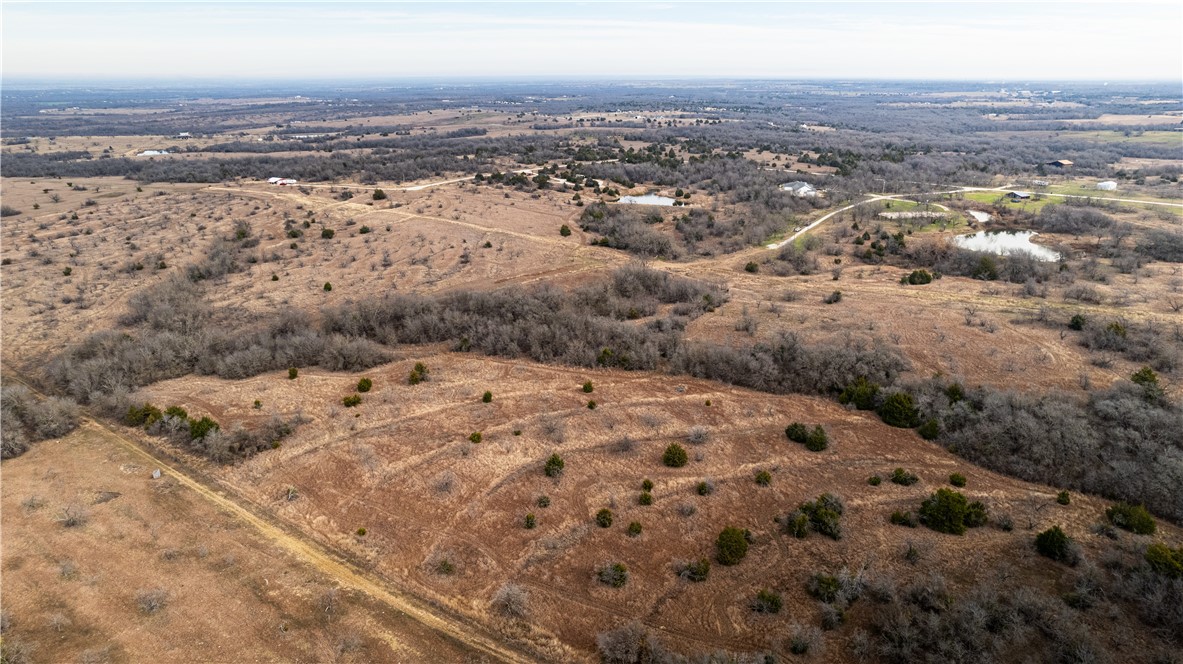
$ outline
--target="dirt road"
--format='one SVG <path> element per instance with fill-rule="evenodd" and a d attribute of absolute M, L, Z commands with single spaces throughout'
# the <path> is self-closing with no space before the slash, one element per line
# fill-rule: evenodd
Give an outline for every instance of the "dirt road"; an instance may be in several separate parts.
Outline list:
<path fill-rule="evenodd" d="M 83 416 L 81 425 L 108 437 L 142 458 L 149 467 L 159 468 L 162 472 L 233 517 L 254 528 L 267 540 L 345 587 L 361 592 L 404 617 L 474 650 L 493 661 L 508 662 L 533 662 L 537 659 L 500 642 L 481 627 L 460 617 L 433 610 L 420 600 L 374 581 L 350 563 L 336 556 L 317 543 L 294 534 L 268 517 L 258 514 L 196 475 L 160 457 L 144 445 L 125 436 L 93 418 Z M 376 634 L 398 651 L 398 637 L 383 630 Z M 40 396 L 44 396 L 25 380 L 10 374 L 5 376 L 5 382 L 14 381 L 24 384 Z"/>

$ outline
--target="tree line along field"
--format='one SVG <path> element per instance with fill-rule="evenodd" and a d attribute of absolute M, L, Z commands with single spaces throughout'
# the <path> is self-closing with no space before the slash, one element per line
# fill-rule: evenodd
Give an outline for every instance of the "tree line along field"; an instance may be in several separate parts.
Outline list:
<path fill-rule="evenodd" d="M 978 93 L 890 89 L 839 101 L 771 88 L 725 103 L 708 88 L 678 109 L 654 98 L 636 112 L 613 111 L 609 94 L 508 109 L 490 91 L 448 106 L 382 98 L 329 115 L 315 104 L 247 112 L 230 104 L 200 119 L 164 114 L 140 125 L 162 139 L 204 124 L 176 155 L 136 158 L 89 148 L 139 146 L 129 112 L 35 118 L 6 103 L 5 128 L 43 134 L 4 145 L 3 366 L 54 397 L 50 400 L 5 383 L 4 466 L 41 495 L 33 465 L 106 444 L 74 427 L 86 410 L 150 449 L 170 456 L 295 536 L 343 556 L 370 577 L 492 635 L 523 658 L 673 661 L 727 651 L 736 658 L 914 661 L 923 652 L 959 661 L 1084 657 L 1157 661 L 1177 648 L 1183 451 L 1178 447 L 1183 245 L 1178 211 L 1178 155 L 1141 142 L 1093 143 L 1075 118 L 1116 113 L 1124 102 L 1081 88 L 1070 106 L 1036 107 L 1028 117 L 982 120 Z M 447 641 L 447 630 L 369 626 L 365 591 L 345 630 L 331 621 L 299 623 L 299 651 L 372 661 L 390 657 L 387 636 L 412 630 L 411 649 Z M 59 617 L 6 602 L 5 652 L 82 654 L 66 635 L 115 623 L 66 599 Z M 51 522 L 52 536 L 23 530 L 40 516 L 6 490 L 5 517 L 21 519 L 15 546 L 4 546 L 6 580 L 21 566 L 26 545 L 70 552 L 117 526 Z M 1009 184 L 1043 176 L 1062 189 L 1078 178 L 1115 178 L 1143 204 L 1049 197 L 1028 206 L 999 201 Z M 952 236 L 984 229 L 1034 230 L 1058 262 L 960 249 Z M 891 104 L 917 94 L 948 101 L 922 130 L 916 108 Z M 677 207 L 623 206 L 618 197 L 651 193 L 677 198 Z M 776 187 L 790 178 L 811 181 L 824 195 L 800 200 Z M 1067 154 L 1078 163 L 1073 174 L 1044 175 L 1044 161 Z M 159 619 L 127 601 L 113 616 L 133 624 Z M 826 132 L 799 129 L 824 118 L 791 106 L 804 98 L 826 110 Z M 94 662 L 148 652 L 127 637 Z M 779 249 L 764 245 L 854 203 Z M 30 603 L 37 591 L 6 583 L 6 593 Z M 298 175 L 295 187 L 267 185 L 270 175 Z"/>

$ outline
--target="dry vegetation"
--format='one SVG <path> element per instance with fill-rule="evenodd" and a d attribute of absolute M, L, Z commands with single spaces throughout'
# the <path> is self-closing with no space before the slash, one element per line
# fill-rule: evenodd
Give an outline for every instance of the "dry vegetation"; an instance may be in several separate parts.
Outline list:
<path fill-rule="evenodd" d="M 64 438 L 42 443 L 20 458 L 4 462 L 3 512 L 5 517 L 3 572 L 5 662 L 115 662 L 154 659 L 165 661 L 268 659 L 355 662 L 434 658 L 462 661 L 470 652 L 447 638 L 397 616 L 360 592 L 342 588 L 334 575 L 284 551 L 283 547 L 213 505 L 168 473 L 154 480 L 152 460 L 132 451 L 111 434 L 91 424 Z"/>
<path fill-rule="evenodd" d="M 1180 522 L 1183 253 L 1177 209 L 1179 165 L 1142 143 L 1125 158 L 1099 139 L 1080 148 L 1082 171 L 1115 177 L 1142 203 L 996 204 L 1006 188 L 936 195 L 908 182 L 951 171 L 977 187 L 1014 183 L 1016 167 L 998 152 L 981 157 L 997 174 L 874 141 L 901 128 L 769 129 L 760 111 L 693 108 L 615 112 L 587 100 L 564 109 L 391 105 L 370 109 L 260 111 L 248 100 L 209 107 L 208 125 L 191 139 L 164 108 L 24 118 L 33 140 L 4 145 L 3 367 L 53 395 L 46 398 L 4 381 L 4 661 L 180 661 L 203 658 L 357 661 L 507 659 L 677 661 L 677 656 L 892 661 L 1171 661 L 1183 632 Z M 1039 230 L 1037 241 L 1065 256 L 1054 263 L 965 252 L 951 242 L 968 228 Z M 52 163 L 84 171 L 178 142 L 182 154 L 153 157 L 136 180 L 110 176 L 14 175 Z M 260 181 L 285 162 L 310 171 L 336 160 L 357 170 L 285 188 Z M 764 244 L 884 187 L 897 196 L 844 211 L 777 251 Z M 789 164 L 828 192 L 807 202 L 775 190 Z M 977 132 L 983 96 L 928 97 Z M 682 191 L 686 207 L 628 208 L 612 203 L 618 195 Z M 1147 505 L 1154 533 L 1126 532 L 1138 512 L 1107 513 L 1117 499 Z M 1099 109 L 1079 131 L 1139 125 Z M 128 440 L 176 466 L 158 480 Z M 1019 174 L 1079 188 L 1075 175 L 1038 175 L 1030 163 Z M 890 210 L 939 210 L 942 218 L 886 219 Z M 827 108 L 849 119 L 869 111 L 858 99 Z M 68 121 L 95 131 L 83 137 L 43 131 Z M 1077 114 L 1087 103 L 1066 102 L 1039 112 Z M 417 602 L 407 616 L 390 611 L 394 596 Z M 110 158 L 53 158 L 111 147 Z M 218 508 L 217 491 L 253 516 Z M 305 551 L 331 551 L 334 564 L 311 562 Z M 912 113 L 903 100 L 874 107 Z M 1046 137 L 1030 154 L 1064 145 Z M 118 436 L 85 418 L 105 416 Z M 197 182 L 221 164 L 229 175 Z M 967 210 L 994 215 L 983 227 Z"/>

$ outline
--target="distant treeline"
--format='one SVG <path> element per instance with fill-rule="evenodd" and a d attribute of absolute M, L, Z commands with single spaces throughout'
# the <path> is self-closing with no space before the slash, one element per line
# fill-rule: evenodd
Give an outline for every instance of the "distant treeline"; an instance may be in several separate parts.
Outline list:
<path fill-rule="evenodd" d="M 507 157 L 522 163 L 564 158 L 553 141 L 532 137 L 480 139 L 481 143 L 459 142 L 440 136 L 401 138 L 397 154 L 379 148 L 368 154 L 311 154 L 307 156 L 285 157 L 264 156 L 235 158 L 177 159 L 90 158 L 89 153 L 17 153 L 6 155 L 0 166 L 0 175 L 7 177 L 86 177 L 119 176 L 146 182 L 218 182 L 242 178 L 266 178 L 278 173 L 304 181 L 320 182 L 359 177 L 365 184 L 380 181 L 409 181 L 449 173 L 473 173 L 492 170 L 494 157 Z"/>

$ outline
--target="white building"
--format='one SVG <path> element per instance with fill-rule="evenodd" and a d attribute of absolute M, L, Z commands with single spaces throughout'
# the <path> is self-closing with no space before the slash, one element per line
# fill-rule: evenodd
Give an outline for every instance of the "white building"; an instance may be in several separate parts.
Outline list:
<path fill-rule="evenodd" d="M 800 181 L 786 183 L 781 185 L 781 189 L 790 193 L 796 197 L 815 197 L 819 194 L 814 187 L 808 183 Z"/>
<path fill-rule="evenodd" d="M 1100 190 L 1109 191 L 1115 191 L 1117 188 L 1117 183 L 1114 181 L 1104 181 L 1096 183 L 1096 189 Z"/>

